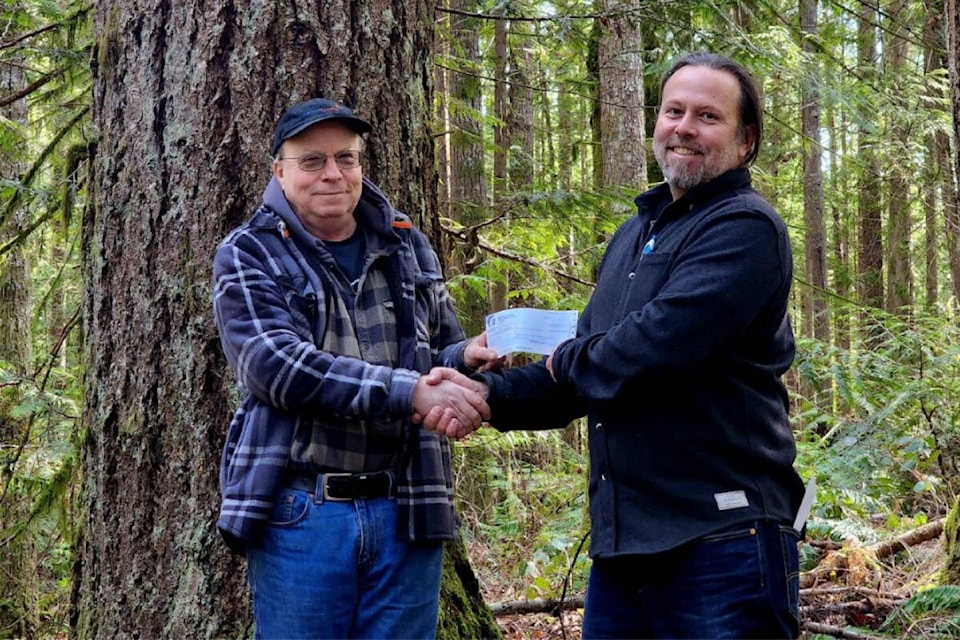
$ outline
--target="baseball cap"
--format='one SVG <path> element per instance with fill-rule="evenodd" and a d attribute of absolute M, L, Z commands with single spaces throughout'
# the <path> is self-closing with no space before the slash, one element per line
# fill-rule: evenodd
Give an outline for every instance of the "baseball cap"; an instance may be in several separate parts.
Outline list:
<path fill-rule="evenodd" d="M 284 141 L 298 134 L 313 125 L 323 121 L 332 120 L 339 120 L 359 134 L 371 132 L 372 128 L 368 122 L 354 115 L 351 109 L 340 103 L 331 100 L 320 98 L 315 98 L 292 106 L 282 115 L 275 129 L 271 151 L 274 157 Z"/>

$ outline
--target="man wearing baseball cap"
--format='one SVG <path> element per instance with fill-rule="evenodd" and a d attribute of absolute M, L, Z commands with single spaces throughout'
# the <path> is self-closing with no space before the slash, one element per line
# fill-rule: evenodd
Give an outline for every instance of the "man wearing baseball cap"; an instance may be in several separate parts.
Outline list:
<path fill-rule="evenodd" d="M 364 147 L 372 126 L 340 102 L 317 98 L 291 106 L 279 120 L 272 140 L 273 174 L 251 219 L 227 235 L 214 257 L 214 314 L 224 353 L 237 378 L 243 399 L 230 424 L 221 464 L 221 508 L 218 527 L 230 548 L 246 555 L 257 638 L 432 638 L 436 632 L 443 541 L 456 536 L 448 440 L 416 423 L 432 409 L 440 408 L 448 424 L 475 427 L 490 414 L 482 397 L 455 382 L 458 375 L 494 365 L 497 356 L 481 342 L 464 340 L 434 253 L 423 234 L 363 174 Z M 432 385 L 422 376 L 435 367 L 448 367 L 451 380 Z"/>

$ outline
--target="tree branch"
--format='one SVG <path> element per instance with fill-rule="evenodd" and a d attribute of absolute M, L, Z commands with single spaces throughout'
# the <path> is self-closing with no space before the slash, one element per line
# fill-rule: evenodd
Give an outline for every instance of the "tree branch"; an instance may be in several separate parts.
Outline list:
<path fill-rule="evenodd" d="M 492 246 L 482 241 L 478 241 L 477 246 L 487 252 L 502 258 L 535 267 L 543 270 L 559 278 L 568 280 L 591 287 L 595 286 L 595 283 L 583 279 L 532 259 L 507 252 Z"/>
<path fill-rule="evenodd" d="M 827 635 L 845 640 L 885 640 L 884 638 L 867 634 L 864 634 L 839 627 L 815 622 L 804 622 L 802 626 L 806 630 L 815 633 Z"/>
<path fill-rule="evenodd" d="M 875 553 L 875 557 L 879 559 L 891 556 L 912 546 L 937 538 L 942 534 L 946 518 L 942 518 L 907 532 L 891 540 L 881 542 L 873 545 L 868 548 Z"/>
<path fill-rule="evenodd" d="M 489 608 L 495 617 L 517 614 L 544 613 L 556 615 L 561 611 L 582 608 L 586 597 L 582 595 L 573 595 L 563 599 L 538 599 L 514 601 L 488 604 Z"/>

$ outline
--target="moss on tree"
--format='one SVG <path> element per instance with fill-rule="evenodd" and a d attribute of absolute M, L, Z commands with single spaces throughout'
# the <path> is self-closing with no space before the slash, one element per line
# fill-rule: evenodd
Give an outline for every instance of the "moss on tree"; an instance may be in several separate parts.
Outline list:
<path fill-rule="evenodd" d="M 459 539 L 446 544 L 444 551 L 439 620 L 437 635 L 438 640 L 458 640 L 463 638 L 484 639 L 500 639 L 502 636 L 492 614 L 482 598 L 479 583 L 469 563 L 463 541 Z"/>
<path fill-rule="evenodd" d="M 942 581 L 945 584 L 951 584 L 960 585 L 960 546 L 958 546 L 958 528 L 960 528 L 960 499 L 955 504 L 944 526 L 944 533 L 946 544 L 947 561 L 943 570 Z"/>

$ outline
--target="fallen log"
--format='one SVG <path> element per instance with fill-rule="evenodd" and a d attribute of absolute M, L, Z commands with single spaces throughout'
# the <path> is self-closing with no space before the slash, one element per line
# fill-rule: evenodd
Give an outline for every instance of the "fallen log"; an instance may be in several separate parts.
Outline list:
<path fill-rule="evenodd" d="M 889 557 L 912 546 L 937 538 L 943 533 L 945 517 L 902 534 L 893 539 L 867 546 L 860 546 L 859 541 L 853 539 L 845 543 L 844 547 L 835 551 L 829 551 L 815 568 L 802 574 L 800 578 L 800 589 L 814 588 L 821 581 L 837 582 L 844 581 L 862 585 L 879 575 L 879 560 Z"/>
<path fill-rule="evenodd" d="M 900 552 L 909 547 L 937 538 L 942 534 L 946 518 L 942 518 L 907 532 L 891 540 L 882 542 L 867 547 L 873 551 L 877 559 L 888 557 Z"/>
<path fill-rule="evenodd" d="M 868 614 L 880 612 L 885 615 L 897 607 L 905 604 L 908 600 L 904 599 L 872 598 L 867 600 L 859 600 L 840 602 L 827 602 L 814 605 L 804 605 L 800 607 L 801 617 L 816 614 L 820 616 L 827 614 L 842 614 L 847 615 L 851 613 Z"/>
<path fill-rule="evenodd" d="M 886 640 L 881 637 L 853 631 L 841 627 L 813 622 L 804 622 L 803 625 L 804 630 L 837 638 L 844 640 Z"/>
<path fill-rule="evenodd" d="M 518 614 L 545 613 L 556 615 L 561 611 L 583 608 L 585 597 L 581 595 L 571 595 L 562 600 L 558 599 L 536 599 L 506 602 L 502 603 L 492 603 L 488 605 L 491 612 L 495 617 Z"/>

